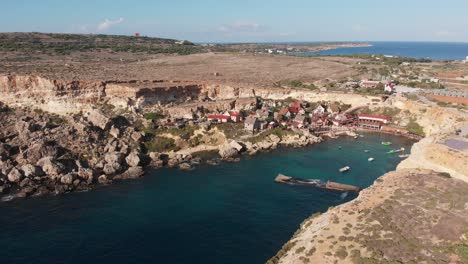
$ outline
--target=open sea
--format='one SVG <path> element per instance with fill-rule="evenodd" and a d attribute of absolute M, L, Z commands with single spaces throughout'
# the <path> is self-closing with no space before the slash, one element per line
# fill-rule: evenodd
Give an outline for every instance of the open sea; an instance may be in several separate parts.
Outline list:
<path fill-rule="evenodd" d="M 251 157 L 243 157 L 240 163 L 224 163 L 218 166 L 202 166 L 192 171 L 186 172 L 173 169 L 162 169 L 148 172 L 144 178 L 102 187 L 89 192 L 36 198 L 0 203 L 0 258 L 2 263 L 113 263 L 244 263 L 263 263 L 276 253 L 286 241 L 290 239 L 302 221 L 314 213 L 326 211 L 328 207 L 346 203 L 357 196 L 351 193 L 345 196 L 340 193 L 301 186 L 291 186 L 273 183 L 278 172 L 295 177 L 324 179 L 366 187 L 372 184 L 377 177 L 396 168 L 401 159 L 395 154 L 385 154 L 389 149 L 404 147 L 409 150 L 413 142 L 405 138 L 366 133 L 364 138 L 341 138 L 299 149 L 281 149 Z M 347 165 L 352 169 L 347 173 L 339 173 L 338 169 Z M 394 146 L 383 146 L 380 141 L 392 141 Z M 368 157 L 375 157 L 375 162 L 368 162 Z"/>
<path fill-rule="evenodd" d="M 370 47 L 342 48 L 317 52 L 307 52 L 298 54 L 296 55 L 303 56 L 332 55 L 344 55 L 365 54 L 386 55 L 390 55 L 402 57 L 417 58 L 426 58 L 434 60 L 465 60 L 468 56 L 468 42 L 386 42 L 368 42 L 373 45 Z"/>

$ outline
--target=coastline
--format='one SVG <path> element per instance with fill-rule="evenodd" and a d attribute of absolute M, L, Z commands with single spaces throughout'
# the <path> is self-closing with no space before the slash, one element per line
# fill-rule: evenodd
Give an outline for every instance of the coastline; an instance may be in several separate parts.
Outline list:
<path fill-rule="evenodd" d="M 462 113 L 458 113 L 458 118 L 446 117 L 455 114 L 440 107 L 435 107 L 426 112 L 426 105 L 401 98 L 396 98 L 389 102 L 400 109 L 421 115 L 417 118 L 424 126 L 426 137 L 414 144 L 409 157 L 401 161 L 395 170 L 382 175 L 369 187 L 362 190 L 356 199 L 323 212 L 315 214 L 304 221 L 294 235 L 267 263 L 271 264 L 282 263 L 310 263 L 318 262 L 360 263 L 368 261 L 377 262 L 386 261 L 386 257 L 404 262 L 413 261 L 418 257 L 423 259 L 417 248 L 424 248 L 430 261 L 436 256 L 441 261 L 453 261 L 460 264 L 463 257 L 456 248 L 466 243 L 463 232 L 468 223 L 462 221 L 456 223 L 462 228 L 456 231 L 459 236 L 446 237 L 433 231 L 436 223 L 444 228 L 453 224 L 444 221 L 456 221 L 457 217 L 468 218 L 467 211 L 462 207 L 456 211 L 436 201 L 439 207 L 423 203 L 431 199 L 435 201 L 441 199 L 447 202 L 468 201 L 466 190 L 468 186 L 468 178 L 462 164 L 466 162 L 468 156 L 461 151 L 455 151 L 441 145 L 440 139 L 454 136 L 453 126 L 457 127 L 466 122 Z M 405 232 L 405 226 L 412 225 L 399 222 L 402 217 L 418 226 L 425 226 L 420 231 L 411 233 Z M 437 240 L 445 239 L 450 242 L 438 244 L 424 242 L 429 234 Z M 400 244 L 404 244 L 401 239 L 412 241 L 412 246 L 402 254 Z M 381 241 L 387 239 L 384 235 L 390 233 L 397 235 L 390 244 L 382 245 Z M 375 222 L 377 229 L 361 224 L 363 222 Z M 447 255 L 436 255 L 441 246 L 446 249 Z M 450 209 L 452 220 L 442 219 Z M 435 125 L 433 118 L 434 116 L 443 121 Z M 426 220 L 436 216 L 438 221 L 432 222 Z M 407 204 L 407 210 L 399 210 L 403 204 Z M 420 208 L 427 210 L 420 217 Z M 459 120 L 456 124 L 446 120 Z M 434 189 L 434 185 L 442 188 Z M 379 213 L 382 217 L 375 218 Z M 413 199 L 418 196 L 423 198 Z M 381 234 L 376 230 L 382 230 Z M 415 247 L 416 251 L 411 250 Z"/>

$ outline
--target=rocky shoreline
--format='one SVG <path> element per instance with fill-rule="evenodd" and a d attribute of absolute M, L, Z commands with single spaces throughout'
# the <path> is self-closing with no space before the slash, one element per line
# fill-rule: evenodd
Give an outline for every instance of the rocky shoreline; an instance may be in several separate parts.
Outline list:
<path fill-rule="evenodd" d="M 468 259 L 466 254 L 468 239 L 467 227 L 468 197 L 466 193 L 468 178 L 466 174 L 467 152 L 452 149 L 442 144 L 444 139 L 456 136 L 457 129 L 467 124 L 466 113 L 453 111 L 440 107 L 429 107 L 421 102 L 415 102 L 399 96 L 386 103 L 397 107 L 419 121 L 427 137 L 413 145 L 410 156 L 399 164 L 396 170 L 379 177 L 372 186 L 363 190 L 356 199 L 328 210 L 322 214 L 316 213 L 304 221 L 291 239 L 266 263 L 394 263 L 465 263 Z"/>
<path fill-rule="evenodd" d="M 267 135 L 264 140 L 253 143 L 247 140 L 241 141 L 226 139 L 223 144 L 209 146 L 210 151 L 217 152 L 218 158 L 204 160 L 195 152 L 191 152 L 185 149 L 163 153 L 148 152 L 143 145 L 150 135 L 135 129 L 134 125 L 139 122 L 144 122 L 144 119 L 138 119 L 136 115 L 127 113 L 114 114 L 111 118 L 101 110 L 95 109 L 81 115 L 61 116 L 26 108 L 11 108 L 1 103 L 0 108 L 0 117 L 4 120 L 0 136 L 0 193 L 2 201 L 9 201 L 13 199 L 38 196 L 50 194 L 56 195 L 78 191 L 87 191 L 98 185 L 105 185 L 124 180 L 135 179 L 143 176 L 146 168 L 153 169 L 162 167 L 177 168 L 183 170 L 190 170 L 203 162 L 212 165 L 216 165 L 223 161 L 238 161 L 241 155 L 254 155 L 259 152 L 272 150 L 281 147 L 301 147 L 320 142 L 322 138 L 311 135 L 289 134 L 282 138 L 274 134 Z"/>

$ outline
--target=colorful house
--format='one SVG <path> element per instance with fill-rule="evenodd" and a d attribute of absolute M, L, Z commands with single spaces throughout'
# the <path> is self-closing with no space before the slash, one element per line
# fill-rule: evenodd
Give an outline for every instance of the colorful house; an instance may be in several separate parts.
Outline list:
<path fill-rule="evenodd" d="M 210 121 L 212 121 L 220 123 L 224 123 L 228 122 L 231 118 L 231 116 L 230 115 L 222 114 L 211 114 L 207 116 L 207 120 Z"/>

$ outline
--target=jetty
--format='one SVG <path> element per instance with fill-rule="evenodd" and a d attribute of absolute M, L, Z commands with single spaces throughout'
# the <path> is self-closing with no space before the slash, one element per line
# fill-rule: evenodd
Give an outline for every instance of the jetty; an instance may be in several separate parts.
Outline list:
<path fill-rule="evenodd" d="M 275 178 L 275 182 L 280 183 L 294 185 L 303 185 L 318 188 L 345 192 L 349 191 L 356 192 L 360 192 L 361 188 L 356 186 L 344 184 L 328 181 L 324 181 L 317 179 L 304 179 L 291 177 L 281 174 L 277 174 L 279 175 Z"/>

